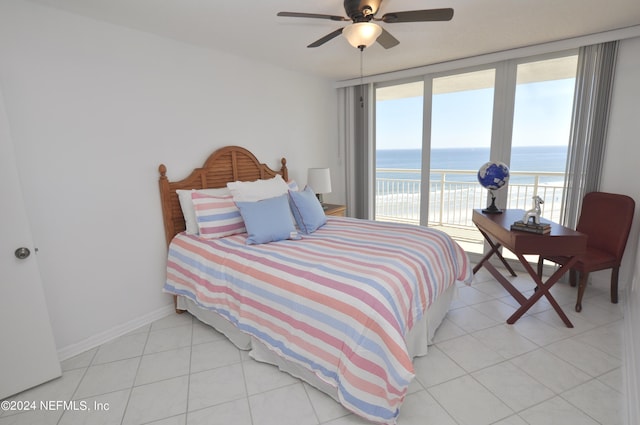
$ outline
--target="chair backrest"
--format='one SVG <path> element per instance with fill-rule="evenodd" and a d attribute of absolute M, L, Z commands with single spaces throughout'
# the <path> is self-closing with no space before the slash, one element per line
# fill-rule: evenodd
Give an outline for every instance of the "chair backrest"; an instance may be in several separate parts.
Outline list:
<path fill-rule="evenodd" d="M 632 223 L 635 207 L 635 203 L 633 199 L 625 195 L 600 192 L 592 192 L 585 195 L 578 224 L 576 230 L 588 235 L 588 246 L 596 247 L 612 254 L 621 262 Z"/>

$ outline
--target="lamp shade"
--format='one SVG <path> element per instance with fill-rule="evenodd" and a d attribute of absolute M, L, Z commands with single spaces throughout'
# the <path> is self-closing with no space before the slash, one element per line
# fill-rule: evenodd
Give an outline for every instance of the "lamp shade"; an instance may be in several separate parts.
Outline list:
<path fill-rule="evenodd" d="M 307 185 L 317 194 L 331 193 L 331 187 L 330 168 L 309 168 L 308 171 Z"/>
<path fill-rule="evenodd" d="M 382 28 L 377 24 L 369 22 L 361 22 L 357 23 L 354 23 L 344 28 L 342 33 L 350 44 L 354 47 L 361 48 L 361 46 L 368 47 L 375 42 L 382 32 Z"/>

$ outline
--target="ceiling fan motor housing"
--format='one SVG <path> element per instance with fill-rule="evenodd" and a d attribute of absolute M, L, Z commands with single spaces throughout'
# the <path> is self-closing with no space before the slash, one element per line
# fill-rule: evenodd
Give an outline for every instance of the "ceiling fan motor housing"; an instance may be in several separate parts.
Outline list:
<path fill-rule="evenodd" d="M 344 3 L 345 13 L 355 22 L 368 22 L 372 20 L 374 15 L 376 14 L 379 8 L 381 0 L 345 0 Z"/>

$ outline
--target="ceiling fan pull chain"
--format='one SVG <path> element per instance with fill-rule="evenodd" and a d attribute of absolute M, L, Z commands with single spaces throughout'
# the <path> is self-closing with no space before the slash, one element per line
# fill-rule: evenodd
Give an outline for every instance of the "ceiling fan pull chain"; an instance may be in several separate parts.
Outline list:
<path fill-rule="evenodd" d="M 363 62 L 364 48 L 361 48 L 360 51 L 360 100 L 361 108 L 364 108 L 364 103 L 363 94 L 364 90 L 363 83 Z"/>

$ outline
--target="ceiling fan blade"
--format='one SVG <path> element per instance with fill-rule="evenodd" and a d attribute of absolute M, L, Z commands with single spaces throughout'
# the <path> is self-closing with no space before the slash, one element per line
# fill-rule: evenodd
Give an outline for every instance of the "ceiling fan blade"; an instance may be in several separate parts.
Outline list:
<path fill-rule="evenodd" d="M 444 8 L 440 9 L 434 9 L 386 13 L 380 20 L 386 23 L 401 23 L 414 22 L 437 21 L 448 21 L 452 19 L 454 12 L 452 8 Z"/>
<path fill-rule="evenodd" d="M 276 16 L 287 17 L 313 18 L 323 19 L 327 19 L 335 21 L 350 21 L 350 19 L 341 16 L 321 14 L 306 13 L 290 12 L 279 12 Z"/>
<path fill-rule="evenodd" d="M 309 48 L 319 47 L 329 41 L 338 36 L 342 33 L 343 29 L 344 28 L 340 28 L 328 34 L 307 46 Z"/>
<path fill-rule="evenodd" d="M 394 47 L 400 43 L 396 38 L 383 28 L 382 27 L 382 32 L 380 36 L 376 40 L 380 45 L 386 49 L 388 49 Z"/>

